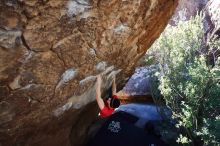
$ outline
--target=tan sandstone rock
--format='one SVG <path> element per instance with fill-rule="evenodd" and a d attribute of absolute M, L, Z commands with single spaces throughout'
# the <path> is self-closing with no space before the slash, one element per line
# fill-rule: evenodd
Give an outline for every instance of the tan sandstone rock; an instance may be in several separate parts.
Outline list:
<path fill-rule="evenodd" d="M 68 0 L 0 0 L 0 110 L 0 145 L 70 145 L 69 136 L 72 128 L 72 136 L 78 137 L 72 141 L 72 145 L 78 146 L 84 144 L 86 137 L 86 130 L 95 117 L 98 111 L 95 103 L 91 103 L 95 100 L 95 86 L 96 75 L 103 74 L 103 92 L 110 86 L 112 78 L 116 75 L 119 88 L 123 86 L 134 70 L 135 65 L 138 60 L 158 37 L 165 27 L 177 6 L 178 0 Z M 77 121 L 83 121 L 82 125 Z"/>

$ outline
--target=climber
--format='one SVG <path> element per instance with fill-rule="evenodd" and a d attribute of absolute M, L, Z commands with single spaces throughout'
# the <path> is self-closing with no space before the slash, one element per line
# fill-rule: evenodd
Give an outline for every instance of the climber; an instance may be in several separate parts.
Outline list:
<path fill-rule="evenodd" d="M 115 77 L 113 78 L 112 87 L 110 95 L 106 100 L 105 102 L 101 97 L 101 84 L 102 80 L 100 75 L 97 76 L 96 91 L 96 100 L 100 109 L 100 116 L 103 118 L 110 116 L 114 111 L 115 109 L 119 107 L 120 103 L 120 101 L 116 95 L 116 90 Z"/>

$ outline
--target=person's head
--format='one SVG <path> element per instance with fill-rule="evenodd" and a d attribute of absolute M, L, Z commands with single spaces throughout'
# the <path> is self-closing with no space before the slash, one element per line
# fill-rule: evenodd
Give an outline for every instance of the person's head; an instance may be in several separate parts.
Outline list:
<path fill-rule="evenodd" d="M 109 106 L 109 107 L 114 108 L 118 108 L 120 105 L 120 100 L 116 97 L 118 96 L 113 95 L 115 96 L 113 96 L 110 98 L 108 98 L 107 102 Z"/>

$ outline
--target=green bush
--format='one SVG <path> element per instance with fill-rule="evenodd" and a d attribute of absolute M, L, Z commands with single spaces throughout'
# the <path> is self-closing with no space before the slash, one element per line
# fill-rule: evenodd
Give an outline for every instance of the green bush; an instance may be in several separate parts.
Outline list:
<path fill-rule="evenodd" d="M 165 100 L 168 107 L 170 107 L 173 112 L 173 118 L 178 120 L 176 127 L 180 129 L 180 134 L 177 142 L 186 144 L 187 145 L 197 145 L 203 143 L 203 145 L 220 145 L 220 71 L 220 57 L 218 57 L 216 52 L 220 49 L 220 42 L 214 39 L 210 40 L 207 44 L 204 38 L 204 33 L 202 21 L 202 16 L 198 15 L 188 21 L 180 22 L 174 27 L 169 25 L 161 35 L 159 39 L 155 42 L 148 52 L 145 58 L 148 58 L 156 60 L 160 67 L 159 71 L 154 75 L 158 77 L 159 83 L 159 89 Z M 207 57 L 211 55 L 214 60 L 214 63 L 210 64 Z M 209 50 L 205 49 L 203 48 L 209 48 Z"/>

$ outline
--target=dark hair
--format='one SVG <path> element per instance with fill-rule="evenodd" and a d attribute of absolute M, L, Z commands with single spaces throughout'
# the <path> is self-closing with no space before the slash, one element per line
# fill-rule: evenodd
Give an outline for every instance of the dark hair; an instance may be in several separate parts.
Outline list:
<path fill-rule="evenodd" d="M 114 108 L 118 108 L 120 105 L 120 100 L 116 98 L 111 98 L 110 105 L 110 107 Z"/>

